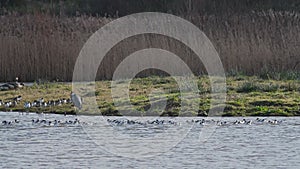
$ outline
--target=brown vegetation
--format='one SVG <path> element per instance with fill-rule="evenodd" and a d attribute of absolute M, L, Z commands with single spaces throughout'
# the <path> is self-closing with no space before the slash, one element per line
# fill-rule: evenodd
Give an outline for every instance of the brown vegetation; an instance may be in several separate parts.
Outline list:
<path fill-rule="evenodd" d="M 86 16 L 74 17 L 56 17 L 39 13 L 22 15 L 12 14 L 0 16 L 0 81 L 11 81 L 17 76 L 23 81 L 32 81 L 40 79 L 67 81 L 71 80 L 74 65 L 80 50 L 87 39 L 97 30 L 102 26 L 112 20 L 107 18 Z M 205 33 L 213 43 L 220 55 L 226 71 L 243 72 L 247 74 L 258 74 L 265 71 L 283 72 L 284 71 L 300 71 L 300 48 L 299 44 L 300 36 L 300 13 L 266 11 L 248 14 L 220 16 L 207 15 L 187 17 Z M 165 37 L 153 35 L 142 35 L 127 39 L 117 45 L 107 54 L 98 71 L 98 79 L 110 79 L 114 70 L 119 63 L 123 59 L 131 53 L 137 50 L 149 47 L 157 47 L 167 49 L 181 56 L 186 63 L 191 67 L 195 73 L 200 74 L 205 71 L 199 60 L 195 58 L 191 51 L 175 40 L 169 39 Z M 144 73 L 149 74 L 150 70 Z"/>

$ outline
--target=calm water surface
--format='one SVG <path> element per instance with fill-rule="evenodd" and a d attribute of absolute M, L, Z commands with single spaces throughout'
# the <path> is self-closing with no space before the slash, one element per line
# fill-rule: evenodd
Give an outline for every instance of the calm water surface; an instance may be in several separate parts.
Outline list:
<path fill-rule="evenodd" d="M 8 125 L 0 124 L 0 168 L 293 168 L 297 169 L 300 168 L 300 117 L 285 118 L 279 117 L 269 117 L 268 120 L 272 120 L 276 119 L 283 122 L 276 125 L 265 123 L 254 123 L 250 125 L 243 124 L 237 125 L 230 124 L 230 125 L 217 126 L 211 137 L 205 142 L 196 141 L 203 126 L 199 125 L 195 125 L 181 142 L 170 150 L 163 154 L 151 157 L 138 159 L 116 156 L 107 151 L 105 151 L 90 138 L 86 133 L 86 131 L 100 130 L 96 126 L 100 117 L 83 117 L 52 115 L 39 115 L 35 114 L 21 115 L 18 113 L 9 113 L 0 112 L 0 121 L 13 121 L 17 118 L 21 122 Z M 148 135 L 151 139 L 151 130 L 161 131 L 164 127 L 175 129 L 181 125 L 172 125 L 160 127 L 160 129 L 149 129 L 149 127 L 144 127 L 128 128 L 127 124 L 114 127 L 119 131 L 126 132 L 131 131 L 135 131 L 135 137 L 144 137 Z M 71 125 L 51 126 L 32 123 L 32 119 L 61 120 L 62 122 L 68 120 L 74 121 L 78 117 L 81 121 L 80 125 Z M 168 119 L 181 123 L 186 123 L 194 118 L 182 118 L 180 119 Z M 213 118 L 217 120 L 232 122 L 243 118 Z M 246 119 L 255 121 L 256 118 L 248 118 Z M 106 137 L 105 131 L 101 137 Z M 82 122 L 85 118 L 86 123 Z"/>

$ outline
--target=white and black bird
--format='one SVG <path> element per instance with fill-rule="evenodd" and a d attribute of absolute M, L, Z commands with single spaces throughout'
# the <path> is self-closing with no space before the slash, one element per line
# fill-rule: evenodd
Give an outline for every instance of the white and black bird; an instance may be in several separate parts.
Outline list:
<path fill-rule="evenodd" d="M 44 98 L 41 98 L 37 100 L 41 106 L 44 102 Z"/>
<path fill-rule="evenodd" d="M 16 97 L 12 100 L 19 102 L 22 100 L 22 96 L 17 96 L 19 97 Z"/>
<path fill-rule="evenodd" d="M 71 100 L 75 107 L 77 107 L 79 109 L 83 108 L 82 107 L 82 101 L 81 97 L 72 92 L 71 93 L 70 97 L 71 99 Z"/>
<path fill-rule="evenodd" d="M 14 90 L 15 89 L 21 88 L 25 86 L 24 83 L 20 83 L 19 80 L 19 79 L 20 78 L 16 77 L 16 81 L 14 82 L 9 83 L 9 85 L 13 85 L 14 86 Z"/>

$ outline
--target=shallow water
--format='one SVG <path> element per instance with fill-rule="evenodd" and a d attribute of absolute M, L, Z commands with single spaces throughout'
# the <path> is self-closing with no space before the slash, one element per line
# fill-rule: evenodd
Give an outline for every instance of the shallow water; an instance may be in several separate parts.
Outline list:
<path fill-rule="evenodd" d="M 115 168 L 239 168 L 300 168 L 300 117 L 294 117 L 287 118 L 279 117 L 269 117 L 265 119 L 272 120 L 276 119 L 282 122 L 275 125 L 267 123 L 256 123 L 254 118 L 246 118 L 255 122 L 251 125 L 241 124 L 232 124 L 236 120 L 242 120 L 242 118 L 206 118 L 216 120 L 229 121 L 228 125 L 217 125 L 213 123 L 207 123 L 207 126 L 198 124 L 186 125 L 191 123 L 192 118 L 163 118 L 167 121 L 177 122 L 163 125 L 143 125 L 148 120 L 154 120 L 151 118 L 133 119 L 145 122 L 142 124 L 114 124 L 98 125 L 103 117 L 96 117 L 48 115 L 40 115 L 34 114 L 22 115 L 18 113 L 0 113 L 0 120 L 12 121 L 17 118 L 21 122 L 8 125 L 0 124 L 0 168 Z M 135 140 L 144 139 L 155 142 L 161 138 L 155 137 L 158 133 L 165 133 L 169 130 L 172 133 L 180 130 L 187 131 L 186 136 L 182 134 L 183 140 L 177 144 L 172 145 L 171 148 L 161 147 L 163 151 L 159 154 L 152 154 L 152 156 L 146 158 L 129 155 L 137 154 L 141 152 L 132 153 L 126 152 L 129 157 L 120 153 L 118 155 L 118 150 L 123 151 L 130 150 L 134 152 L 139 149 L 138 145 L 135 146 L 128 142 L 116 142 L 109 139 L 112 135 L 120 133 Z M 60 120 L 62 122 L 70 120 L 74 121 L 77 117 L 82 124 L 48 125 L 32 123 L 32 119 Z M 212 133 L 205 141 L 199 141 L 199 135 L 208 125 L 214 129 L 209 128 Z M 101 139 L 109 140 L 105 144 L 98 144 Z M 113 132 L 108 133 L 108 128 L 113 129 Z M 147 147 L 155 146 L 156 145 L 143 145 Z M 111 119 L 119 119 L 116 117 L 108 117 Z M 93 137 L 93 133 L 97 135 L 98 138 Z M 192 127 L 187 130 L 184 127 Z"/>

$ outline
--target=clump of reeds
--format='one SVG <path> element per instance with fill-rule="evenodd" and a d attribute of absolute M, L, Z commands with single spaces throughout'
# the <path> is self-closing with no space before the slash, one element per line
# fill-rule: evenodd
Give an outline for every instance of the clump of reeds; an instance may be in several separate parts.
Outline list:
<path fill-rule="evenodd" d="M 105 24 L 112 20 L 107 18 L 87 16 L 72 17 L 60 16 L 54 16 L 46 14 L 37 13 L 21 15 L 12 14 L 0 16 L 0 81 L 9 81 L 17 77 L 24 81 L 33 81 L 39 79 L 66 81 L 70 81 L 72 78 L 73 68 L 77 57 L 83 45 L 91 35 Z M 300 48 L 299 44 L 300 36 L 300 17 L 299 13 L 266 11 L 267 12 L 255 12 L 248 14 L 244 14 L 228 16 L 202 15 L 193 15 L 188 18 L 206 34 L 212 42 L 219 53 L 226 71 L 229 72 L 233 70 L 239 72 L 243 72 L 249 75 L 259 75 L 266 71 L 271 72 L 300 72 Z M 114 47 L 106 56 L 99 68 L 97 78 L 100 79 L 110 79 L 115 69 L 122 60 L 134 51 L 150 47 L 162 48 L 170 51 L 180 56 L 196 74 L 205 74 L 205 68 L 190 49 L 179 42 L 173 39 L 159 35 L 148 34 L 132 37 L 121 42 Z M 159 74 L 164 73 L 156 70 L 149 70 L 144 72 L 140 75 Z"/>

